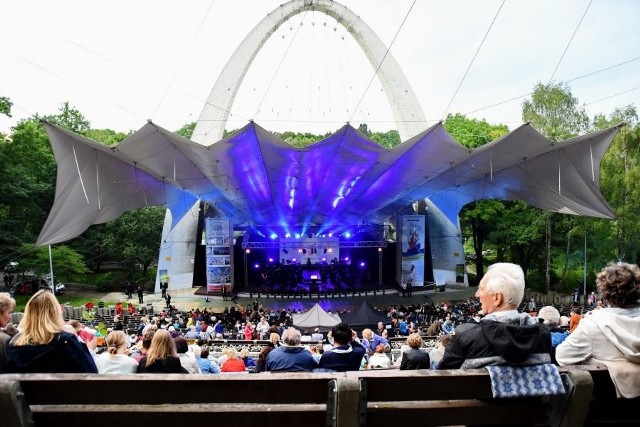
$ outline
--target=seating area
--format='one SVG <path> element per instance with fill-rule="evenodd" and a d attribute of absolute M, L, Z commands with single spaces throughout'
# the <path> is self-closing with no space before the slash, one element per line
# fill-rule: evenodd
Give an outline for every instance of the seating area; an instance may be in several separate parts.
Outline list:
<path fill-rule="evenodd" d="M 166 375 L 102 376 L 83 374 L 13 374 L 0 376 L 0 411 L 5 425 L 26 426 L 78 425 L 88 423 L 94 427 L 132 424 L 141 425 L 182 425 L 194 414 L 217 423 L 233 425 L 246 425 L 259 423 L 271 425 L 293 425 L 303 421 L 306 426 L 385 426 L 413 424 L 419 420 L 419 425 L 515 425 L 568 426 L 609 424 L 622 425 L 639 425 L 640 413 L 636 409 L 640 399 L 617 399 L 606 368 L 594 366 L 578 366 L 561 369 L 567 395 L 556 397 L 497 399 L 492 397 L 489 375 L 486 370 L 418 371 L 361 371 L 344 373 L 228 374 L 217 376 Z"/>

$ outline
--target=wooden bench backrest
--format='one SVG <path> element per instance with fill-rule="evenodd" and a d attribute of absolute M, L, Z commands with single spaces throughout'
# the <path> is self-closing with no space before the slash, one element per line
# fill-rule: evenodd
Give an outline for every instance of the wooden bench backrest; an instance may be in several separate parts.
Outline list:
<path fill-rule="evenodd" d="M 109 375 L 59 374 L 4 375 L 0 379 L 8 382 L 18 380 L 25 399 L 31 410 L 36 426 L 77 425 L 88 422 L 92 427 L 121 425 L 124 419 L 138 419 L 145 425 L 183 425 L 194 422 L 195 418 L 213 420 L 230 425 L 241 425 L 252 423 L 276 422 L 290 425 L 303 419 L 305 426 L 327 426 L 327 409 L 328 383 L 345 374 L 276 373 L 268 374 L 227 374 L 206 376 L 182 374 Z"/>
<path fill-rule="evenodd" d="M 335 425 L 350 427 L 359 425 L 384 426 L 413 424 L 428 425 L 459 425 L 463 424 L 488 425 L 596 425 L 613 421 L 617 424 L 640 425 L 640 399 L 617 399 L 606 367 L 561 367 L 566 383 L 574 386 L 571 394 L 561 398 L 493 399 L 487 370 L 415 371 L 366 371 L 321 374 L 301 373 L 229 374 L 207 376 L 189 375 L 133 375 L 41 374 L 0 376 L 0 411 L 3 415 L 2 425 L 27 425 L 8 422 L 8 413 L 23 402 L 30 408 L 36 426 L 77 425 L 89 423 L 92 427 L 122 425 L 182 425 L 204 419 L 236 426 L 258 423 L 289 425 L 303 423 L 305 427 Z"/>
<path fill-rule="evenodd" d="M 493 399 L 489 375 L 486 370 L 479 370 L 419 371 L 372 371 L 348 373 L 348 375 L 356 375 L 362 379 L 363 392 L 366 396 L 366 426 L 404 425 L 420 419 L 420 425 L 464 425 L 468 424 L 481 425 L 549 425 L 557 398 L 537 398 Z"/>

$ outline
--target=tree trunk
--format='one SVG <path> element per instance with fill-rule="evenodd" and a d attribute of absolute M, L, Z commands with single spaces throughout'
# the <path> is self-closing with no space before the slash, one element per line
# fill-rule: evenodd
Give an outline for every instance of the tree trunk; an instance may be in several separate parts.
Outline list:
<path fill-rule="evenodd" d="M 477 222 L 473 220 L 472 225 L 474 244 L 475 257 L 476 275 L 478 281 L 482 278 L 483 274 L 483 244 L 484 236 L 482 232 L 480 232 Z"/>
<path fill-rule="evenodd" d="M 549 292 L 550 288 L 550 281 L 551 259 L 551 214 L 547 212 L 546 217 L 546 230 L 545 234 L 546 240 L 546 255 L 545 278 L 545 283 L 544 290 L 545 294 Z"/>

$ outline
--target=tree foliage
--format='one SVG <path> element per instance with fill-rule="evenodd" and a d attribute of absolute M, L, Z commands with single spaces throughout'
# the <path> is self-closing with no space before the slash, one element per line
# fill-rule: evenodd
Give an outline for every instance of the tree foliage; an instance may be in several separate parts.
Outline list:
<path fill-rule="evenodd" d="M 166 209 L 156 206 L 151 206 L 125 213 L 119 218 L 107 224 L 106 244 L 110 254 L 124 268 L 131 274 L 140 271 L 145 274 L 150 265 L 157 261 L 160 247 L 160 238 Z"/>
<path fill-rule="evenodd" d="M 541 133 L 553 141 L 565 140 L 590 130 L 590 121 L 584 106 L 579 104 L 578 99 L 573 96 L 569 87 L 561 83 L 545 85 L 539 82 L 535 87 L 530 99 L 525 100 L 522 105 L 522 113 L 523 121 L 528 122 Z"/>
<path fill-rule="evenodd" d="M 51 250 L 51 258 L 54 274 L 55 282 L 68 281 L 76 281 L 82 275 L 89 271 L 85 266 L 83 258 L 75 251 L 64 245 L 53 246 Z M 44 246 L 39 247 L 32 244 L 22 244 L 22 256 L 19 263 L 21 271 L 31 271 L 37 275 L 42 276 L 50 272 L 49 256 L 48 247 Z"/>
<path fill-rule="evenodd" d="M 0 114 L 4 115 L 8 117 L 11 117 L 11 108 L 13 104 L 12 103 L 9 98 L 5 97 L 0 97 Z"/>

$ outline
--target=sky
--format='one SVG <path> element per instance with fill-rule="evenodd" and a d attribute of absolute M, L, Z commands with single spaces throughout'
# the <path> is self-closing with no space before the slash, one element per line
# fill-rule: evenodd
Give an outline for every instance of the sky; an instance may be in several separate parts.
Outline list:
<path fill-rule="evenodd" d="M 88 1 L 84 0 L 23 0 L 0 3 L 0 94 L 13 102 L 11 119 L 0 115 L 0 132 L 9 133 L 11 126 L 34 115 L 56 114 L 64 101 L 80 111 L 91 123 L 91 127 L 125 132 L 141 128 L 148 119 L 173 132 L 189 122 L 196 121 L 216 80 L 235 48 L 267 14 L 285 0 L 135 0 Z M 640 107 L 640 32 L 637 27 L 640 2 L 633 0 L 506 0 L 344 0 L 340 1 L 362 18 L 390 49 L 413 88 L 427 118 L 425 129 L 452 113 L 508 125 L 512 130 L 522 123 L 521 104 L 537 82 L 566 82 L 590 116 L 600 113 L 610 114 L 615 108 L 632 104 Z M 272 34 L 249 68 L 233 105 L 227 129 L 238 129 L 251 120 L 271 131 L 332 132 L 349 120 L 354 126 L 366 122 L 372 130 L 384 131 L 396 128 L 386 96 L 370 64 L 349 33 L 334 20 L 316 11 L 294 16 Z"/>

